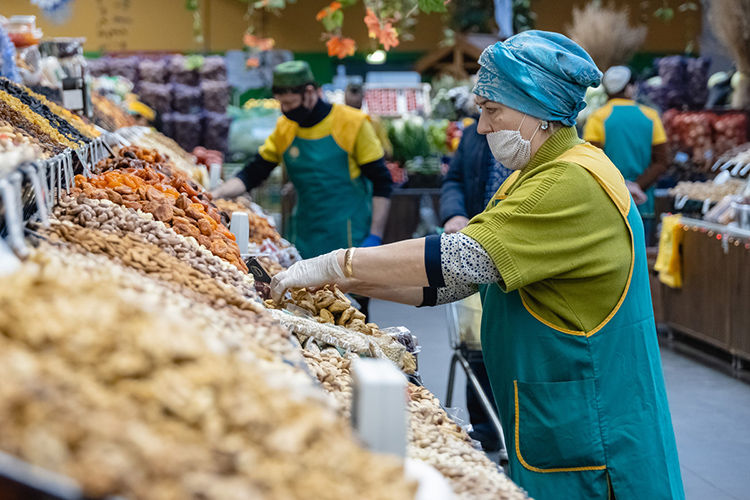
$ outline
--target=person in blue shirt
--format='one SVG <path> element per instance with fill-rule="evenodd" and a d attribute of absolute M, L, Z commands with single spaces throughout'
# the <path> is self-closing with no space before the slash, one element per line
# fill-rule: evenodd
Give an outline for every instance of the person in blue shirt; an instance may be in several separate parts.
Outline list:
<path fill-rule="evenodd" d="M 630 69 L 624 66 L 615 66 L 606 71 L 602 79 L 602 83 L 609 96 L 608 102 L 590 115 L 584 128 L 583 139 L 602 149 L 620 171 L 625 179 L 629 190 L 643 219 L 647 241 L 647 245 L 651 244 L 651 234 L 655 216 L 654 209 L 654 193 L 656 181 L 667 170 L 667 137 L 658 112 L 654 109 L 637 103 L 630 98 L 634 81 L 633 75 Z"/>

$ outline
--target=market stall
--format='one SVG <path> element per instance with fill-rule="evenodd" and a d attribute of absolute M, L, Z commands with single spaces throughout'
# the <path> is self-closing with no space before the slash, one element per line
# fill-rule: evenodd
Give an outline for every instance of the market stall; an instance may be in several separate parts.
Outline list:
<path fill-rule="evenodd" d="M 331 287 L 313 294 L 297 289 L 282 304 L 262 303 L 265 286 L 248 273 L 247 259 L 252 253 L 273 275 L 299 257 L 258 207 L 245 201 L 212 200 L 204 189 L 205 171 L 177 144 L 158 133 L 134 126 L 104 132 L 20 85 L 2 79 L 0 93 L 0 186 L 3 236 L 0 261 L 4 275 L 0 371 L 7 382 L 0 391 L 0 413 L 7 424 L 0 433 L 0 451 L 12 458 L 0 460 L 0 477 L 29 496 L 32 490 L 67 492 L 65 498 L 120 496 L 127 499 L 180 498 L 413 498 L 418 487 L 397 457 L 375 454 L 362 447 L 351 424 L 353 364 L 362 356 L 385 360 L 408 375 L 417 371 L 415 338 L 403 328 L 392 330 L 365 321 L 346 295 Z M 491 463 L 427 390 L 411 383 L 408 389 L 405 456 L 440 471 L 458 498 L 524 498 L 524 494 Z M 233 213 L 248 215 L 247 246 L 230 229 Z M 113 124 L 121 119 L 116 104 L 100 102 L 100 114 Z M 23 475 L 29 463 L 58 475 Z"/>

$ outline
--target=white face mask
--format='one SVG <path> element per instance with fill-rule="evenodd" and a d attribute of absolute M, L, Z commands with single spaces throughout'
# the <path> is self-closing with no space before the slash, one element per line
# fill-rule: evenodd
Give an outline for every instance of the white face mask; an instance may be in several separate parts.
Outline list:
<path fill-rule="evenodd" d="M 506 167 L 512 170 L 520 170 L 528 164 L 531 158 L 531 141 L 543 123 L 540 123 L 529 140 L 524 140 L 520 132 L 520 129 L 527 115 L 524 116 L 517 130 L 503 130 L 485 134 L 492 153 L 496 160 Z"/>

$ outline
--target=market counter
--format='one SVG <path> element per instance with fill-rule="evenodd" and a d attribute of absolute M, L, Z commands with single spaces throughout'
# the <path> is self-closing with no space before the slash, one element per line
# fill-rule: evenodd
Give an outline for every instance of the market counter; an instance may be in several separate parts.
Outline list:
<path fill-rule="evenodd" d="M 707 343 L 740 358 L 750 360 L 750 309 L 747 305 L 750 301 L 750 232 L 730 229 L 725 226 L 712 225 L 698 220 L 683 218 L 686 231 L 682 245 L 683 285 L 679 290 L 659 284 L 662 304 L 655 304 L 655 309 L 661 310 L 664 322 L 674 330 Z M 654 299 L 659 300 L 656 293 Z"/>

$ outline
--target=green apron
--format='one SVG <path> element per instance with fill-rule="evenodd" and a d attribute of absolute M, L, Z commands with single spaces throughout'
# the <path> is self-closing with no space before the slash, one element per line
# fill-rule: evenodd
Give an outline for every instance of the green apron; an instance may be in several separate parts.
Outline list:
<path fill-rule="evenodd" d="M 288 175 L 297 192 L 297 203 L 292 214 L 289 236 L 291 243 L 295 245 L 304 259 L 312 258 L 337 249 L 357 246 L 369 235 L 372 210 L 372 187 L 370 181 L 361 176 L 351 179 L 349 165 L 349 154 L 337 144 L 333 137 L 329 135 L 319 139 L 302 139 L 297 136 L 283 154 L 284 165 Z"/>
<path fill-rule="evenodd" d="M 626 219 L 632 234 L 634 257 L 631 280 L 619 307 L 602 327 L 592 333 L 571 332 L 556 328 L 539 319 L 526 308 L 519 291 L 505 293 L 496 283 L 482 287 L 483 314 L 482 323 L 482 343 L 487 369 L 506 437 L 509 458 L 510 478 L 537 500 L 568 499 L 609 499 L 609 483 L 617 500 L 685 499 L 661 366 L 650 292 L 641 218 L 632 199 Z M 567 160 L 578 163 L 574 157 Z"/>

